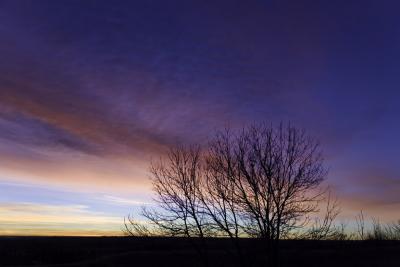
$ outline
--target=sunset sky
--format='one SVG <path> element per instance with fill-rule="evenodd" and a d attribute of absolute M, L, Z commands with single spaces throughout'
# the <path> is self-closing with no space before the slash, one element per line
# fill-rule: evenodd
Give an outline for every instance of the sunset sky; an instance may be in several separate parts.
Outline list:
<path fill-rule="evenodd" d="M 142 205 L 151 205 L 152 196 L 148 170 L 150 160 L 162 157 L 168 147 L 181 144 L 204 143 L 214 131 L 229 126 L 235 129 L 250 123 L 265 122 L 269 123 L 290 122 L 320 140 L 329 172 L 327 180 L 340 200 L 343 220 L 351 220 L 359 210 L 387 221 L 400 219 L 400 21 L 398 1 L 270 1 L 266 0 L 228 1 L 106 1 L 0 0 L 0 234 L 54 235 L 63 234 L 99 235 L 120 234 L 123 216 L 136 211 Z"/>

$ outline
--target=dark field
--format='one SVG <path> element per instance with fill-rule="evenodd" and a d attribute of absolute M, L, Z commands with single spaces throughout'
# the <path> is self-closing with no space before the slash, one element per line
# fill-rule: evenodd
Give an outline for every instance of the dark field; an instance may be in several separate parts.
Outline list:
<path fill-rule="evenodd" d="M 1 237 L 0 241 L 0 266 L 175 266 L 204 266 L 204 258 L 208 258 L 209 266 L 239 266 L 239 261 L 231 249 L 230 241 L 226 239 L 217 239 L 207 240 L 208 256 L 199 257 L 191 240 L 180 238 L 136 238 L 114 237 Z M 280 261 L 281 266 L 375 266 L 400 266 L 400 242 L 389 241 L 282 241 Z M 246 266 L 262 266 L 261 262 L 264 258 L 263 253 L 255 251 L 257 240 L 245 239 L 241 241 L 241 246 L 244 250 Z"/>

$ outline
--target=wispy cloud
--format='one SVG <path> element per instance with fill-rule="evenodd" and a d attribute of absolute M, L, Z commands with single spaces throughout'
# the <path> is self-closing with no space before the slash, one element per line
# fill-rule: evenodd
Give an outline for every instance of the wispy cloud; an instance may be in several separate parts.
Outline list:
<path fill-rule="evenodd" d="M 124 198 L 115 196 L 108 195 L 104 195 L 103 198 L 103 200 L 107 201 L 114 204 L 126 206 L 130 206 L 132 205 L 136 206 L 149 205 L 154 204 L 154 203 L 142 201 L 137 200 L 133 199 Z"/>

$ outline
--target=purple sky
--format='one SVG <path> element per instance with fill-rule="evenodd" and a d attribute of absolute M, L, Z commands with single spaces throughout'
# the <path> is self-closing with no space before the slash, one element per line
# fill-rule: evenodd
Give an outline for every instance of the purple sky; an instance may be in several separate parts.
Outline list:
<path fill-rule="evenodd" d="M 0 217 L 15 216 L 15 220 L 25 218 L 27 227 L 40 234 L 47 229 L 78 231 L 109 231 L 105 222 L 113 221 L 117 230 L 119 221 L 137 203 L 147 202 L 151 197 L 147 171 L 149 159 L 160 157 L 168 146 L 205 141 L 213 131 L 229 125 L 234 128 L 253 122 L 277 123 L 287 121 L 306 130 L 321 141 L 330 172 L 328 180 L 341 200 L 346 217 L 361 209 L 388 220 L 398 219 L 400 207 L 400 89 L 400 20 L 397 1 L 102 1 L 27 1 L 0 1 Z M 78 220 L 74 225 L 65 225 L 47 218 L 60 207 L 68 210 L 73 217 L 83 213 L 99 223 L 96 229 L 86 229 L 84 222 Z M 10 227 L 12 219 L 0 219 L 11 234 L 22 230 Z"/>

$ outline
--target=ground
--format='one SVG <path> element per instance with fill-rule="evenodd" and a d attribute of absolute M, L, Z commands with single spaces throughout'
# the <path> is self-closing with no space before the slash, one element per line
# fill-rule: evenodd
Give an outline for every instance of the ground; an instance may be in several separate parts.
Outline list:
<path fill-rule="evenodd" d="M 240 266 L 240 259 L 232 248 L 229 239 L 213 239 L 207 240 L 207 252 L 200 253 L 192 241 L 180 238 L 140 238 L 118 237 L 1 237 L 0 242 L 0 266 L 64 266 L 68 267 L 77 266 L 170 266 L 219 266 Z M 361 266 L 365 267 L 372 266 L 382 267 L 391 266 L 400 266 L 400 241 L 389 241 L 281 241 L 280 266 Z M 265 256 L 262 252 L 256 250 L 257 240 L 243 239 L 240 245 L 243 251 L 243 266 L 261 266 Z"/>

